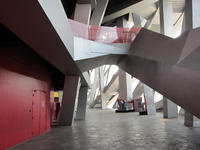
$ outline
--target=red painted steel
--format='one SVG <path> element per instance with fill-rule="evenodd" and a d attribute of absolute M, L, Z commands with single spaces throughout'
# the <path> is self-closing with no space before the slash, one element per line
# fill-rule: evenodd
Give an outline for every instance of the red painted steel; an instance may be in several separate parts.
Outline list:
<path fill-rule="evenodd" d="M 29 48 L 20 46 L 12 46 L 0 48 L 0 120 L 0 150 L 3 150 L 7 148 L 23 141 L 31 138 L 50 129 L 50 86 L 51 80 L 46 64 L 39 56 L 32 52 Z M 38 108 L 41 108 L 40 114 L 40 121 L 38 121 Z M 37 123 L 41 126 L 39 134 L 38 132 L 38 128 Z M 36 95 L 33 96 L 34 90 L 41 91 L 39 92 L 35 92 Z"/>

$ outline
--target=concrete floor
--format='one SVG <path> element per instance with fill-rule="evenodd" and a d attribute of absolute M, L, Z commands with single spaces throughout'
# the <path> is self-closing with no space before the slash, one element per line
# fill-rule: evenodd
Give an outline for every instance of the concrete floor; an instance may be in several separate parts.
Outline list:
<path fill-rule="evenodd" d="M 190 128 L 184 127 L 182 118 L 176 119 L 172 119 L 168 120 L 162 119 L 162 113 L 157 113 L 157 115 L 151 116 L 139 116 L 138 113 L 125 113 L 117 114 L 112 111 L 88 110 L 87 115 L 86 121 L 76 121 L 73 127 L 55 127 L 49 132 L 12 148 L 12 150 L 75 150 L 132 150 L 166 150 L 200 150 L 200 128 Z"/>

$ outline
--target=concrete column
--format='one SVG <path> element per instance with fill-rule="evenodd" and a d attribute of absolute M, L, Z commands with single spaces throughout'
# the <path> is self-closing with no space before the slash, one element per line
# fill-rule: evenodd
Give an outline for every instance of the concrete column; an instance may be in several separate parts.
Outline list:
<path fill-rule="evenodd" d="M 174 35 L 174 31 L 173 18 L 173 14 L 172 1 L 170 0 L 160 0 L 160 32 L 165 35 L 171 37 L 175 36 Z M 166 98 L 164 96 L 163 107 L 164 118 L 171 118 L 178 117 L 177 106 L 177 105 Z"/>
<path fill-rule="evenodd" d="M 88 87 L 81 87 L 79 92 L 78 103 L 76 110 L 76 118 L 74 119 L 81 120 L 85 120 L 86 109 L 87 105 L 87 97 Z M 89 24 L 91 12 L 91 6 L 90 2 L 89 4 L 85 3 L 87 4 L 79 4 L 77 3 L 76 5 L 74 17 L 74 20 L 81 22 L 85 24 Z"/>
<path fill-rule="evenodd" d="M 119 70 L 119 98 L 121 98 L 125 100 L 132 100 L 132 85 L 131 87 L 132 80 L 131 75 L 130 75 L 124 71 L 120 69 Z M 120 27 L 128 28 L 129 27 L 128 20 L 124 17 L 119 17 L 121 18 L 117 19 L 117 26 Z"/>
<path fill-rule="evenodd" d="M 132 80 L 131 75 L 130 75 L 122 70 L 120 68 L 119 70 L 119 98 L 121 98 L 125 100 L 129 100 L 128 101 L 132 100 L 132 88 L 131 84 Z"/>
<path fill-rule="evenodd" d="M 63 91 L 58 91 L 59 97 L 59 101 L 62 102 L 63 96 Z"/>
<path fill-rule="evenodd" d="M 169 100 L 165 97 L 163 95 L 163 117 L 166 118 L 170 119 L 171 118 L 177 118 L 178 117 L 178 113 L 177 106 L 176 104 Z"/>
<path fill-rule="evenodd" d="M 171 0 L 160 0 L 160 4 L 159 2 L 160 6 L 160 32 L 165 35 L 171 37 L 175 36 L 174 35 L 173 17 L 173 13 L 172 2 Z"/>
<path fill-rule="evenodd" d="M 132 76 L 130 74 L 126 73 L 126 83 L 127 91 L 126 96 L 127 94 L 127 100 L 129 101 L 133 99 L 132 91 L 133 93 L 132 88 Z"/>
<path fill-rule="evenodd" d="M 74 20 L 81 22 L 85 24 L 89 24 L 91 12 L 91 4 L 76 4 L 75 12 L 74 16 Z"/>
<path fill-rule="evenodd" d="M 90 93 L 90 99 L 88 103 L 92 108 L 93 106 L 93 104 L 95 99 L 95 95 L 98 84 L 98 68 L 95 69 L 95 74 L 94 79 Z"/>
<path fill-rule="evenodd" d="M 71 126 L 73 123 L 74 118 L 75 114 L 75 110 L 77 103 L 78 96 L 79 92 L 80 84 L 80 77 L 78 76 L 66 76 L 65 78 L 64 85 L 63 96 L 62 103 L 60 111 L 58 118 L 58 122 L 60 126 L 61 125 Z"/>
<path fill-rule="evenodd" d="M 126 72 L 124 72 L 124 71 L 120 69 L 119 72 L 119 98 L 126 100 L 127 100 L 127 87 L 126 82 L 127 84 L 126 79 Z"/>
<path fill-rule="evenodd" d="M 132 13 L 132 17 L 133 19 L 132 20 L 134 24 L 134 27 L 144 27 L 147 22 L 148 21 L 144 18 L 134 13 Z"/>
<path fill-rule="evenodd" d="M 140 16 L 134 13 L 132 13 L 133 20 L 134 24 L 134 27 L 142 27 L 142 23 L 141 18 Z"/>
<path fill-rule="evenodd" d="M 184 125 L 188 127 L 193 127 L 194 118 L 192 114 L 186 111 L 185 110 L 184 119 Z"/>
<path fill-rule="evenodd" d="M 121 17 L 117 19 L 117 25 L 118 27 L 129 28 L 128 20 L 124 17 Z"/>
<path fill-rule="evenodd" d="M 184 20 L 182 30 L 182 32 L 195 28 L 200 27 L 200 1 L 198 0 L 186 0 L 185 3 L 185 7 Z M 184 125 L 189 127 L 198 126 L 199 126 L 199 119 L 194 116 L 189 112 L 185 111 L 184 118 Z"/>
<path fill-rule="evenodd" d="M 188 30 L 199 27 L 200 25 L 200 11 L 199 13 L 200 7 L 200 1 L 198 0 L 186 0 L 185 3 L 185 14 L 184 12 L 185 18 L 184 17 L 185 23 L 184 21 L 185 25 L 185 29 L 183 30 Z"/>
<path fill-rule="evenodd" d="M 79 91 L 78 102 L 76 116 L 75 120 L 76 119 L 77 120 L 85 120 L 86 109 L 87 105 L 87 99 L 88 87 L 81 86 Z"/>
<path fill-rule="evenodd" d="M 146 99 L 147 103 L 147 111 L 148 115 L 152 115 L 156 114 L 156 111 L 154 101 L 154 90 L 148 86 L 144 84 L 143 86 L 144 88 L 144 95 Z"/>
<path fill-rule="evenodd" d="M 107 6 L 109 0 L 98 0 L 97 3 L 97 5 L 93 11 L 90 22 L 90 25 L 93 25 L 100 26 L 102 22 Z M 102 66 L 98 68 L 99 74 L 99 85 L 100 91 L 101 105 L 102 109 L 106 109 L 106 100 L 104 96 L 103 89 L 104 91 L 104 77 L 103 66 Z"/>
<path fill-rule="evenodd" d="M 94 8 L 93 12 L 90 22 L 91 25 L 95 25 L 100 26 L 102 22 L 104 16 L 108 3 L 109 0 L 97 0 L 97 5 L 95 9 Z"/>

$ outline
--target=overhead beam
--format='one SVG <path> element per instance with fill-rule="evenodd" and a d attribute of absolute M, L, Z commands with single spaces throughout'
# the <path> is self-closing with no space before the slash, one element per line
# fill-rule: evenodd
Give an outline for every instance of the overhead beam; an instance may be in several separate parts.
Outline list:
<path fill-rule="evenodd" d="M 128 7 L 113 13 L 109 15 L 105 16 L 102 23 L 103 23 L 113 20 L 117 18 L 125 15 L 130 12 L 136 12 L 138 10 L 144 9 L 148 6 L 152 4 L 153 4 L 159 0 L 144 0 Z M 156 11 L 156 8 L 155 9 Z"/>
<path fill-rule="evenodd" d="M 64 10 L 60 1 L 48 1 L 50 6 L 55 12 L 50 12 L 49 16 L 47 16 L 43 9 L 38 1 L 30 1 L 24 0 L 18 1 L 6 0 L 1 3 L 0 8 L 0 22 L 6 26 L 10 30 L 14 33 L 37 53 L 45 59 L 59 70 L 64 74 L 78 75 L 81 74 L 76 64 L 73 60 L 70 54 L 70 51 L 73 50 L 73 36 L 67 21 L 67 17 L 65 14 Z M 59 22 L 59 28 L 56 28 L 55 22 Z M 52 15 L 50 18 L 50 14 Z"/>
<path fill-rule="evenodd" d="M 97 26 L 101 25 L 105 12 L 107 7 L 108 3 L 109 0 L 98 0 L 97 2 L 97 6 L 94 10 L 91 18 L 90 24 L 93 25 L 97 25 Z"/>
<path fill-rule="evenodd" d="M 97 5 L 97 0 L 78 0 L 77 3 L 80 4 L 91 4 L 91 8 L 94 9 Z"/>
<path fill-rule="evenodd" d="M 159 7 L 153 15 L 151 19 L 147 21 L 144 27 L 147 29 L 151 29 L 151 28 L 153 24 L 158 24 L 156 23 L 160 22 L 160 20 L 159 15 L 160 17 L 159 12 Z M 160 28 L 159 31 L 160 33 Z"/>

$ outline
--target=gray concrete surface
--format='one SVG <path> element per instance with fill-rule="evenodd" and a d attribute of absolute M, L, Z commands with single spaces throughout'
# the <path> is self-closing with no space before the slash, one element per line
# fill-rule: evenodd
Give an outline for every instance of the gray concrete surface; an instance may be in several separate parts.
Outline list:
<path fill-rule="evenodd" d="M 200 128 L 188 128 L 183 125 L 183 118 L 175 119 L 163 119 L 162 113 L 157 113 L 156 115 L 144 116 L 139 116 L 138 113 L 114 113 L 113 111 L 103 110 L 87 110 L 87 116 L 86 121 L 75 121 L 74 126 L 70 127 L 55 127 L 49 132 L 26 142 L 19 145 L 10 150 L 72 150 L 137 150 L 200 150 Z"/>

